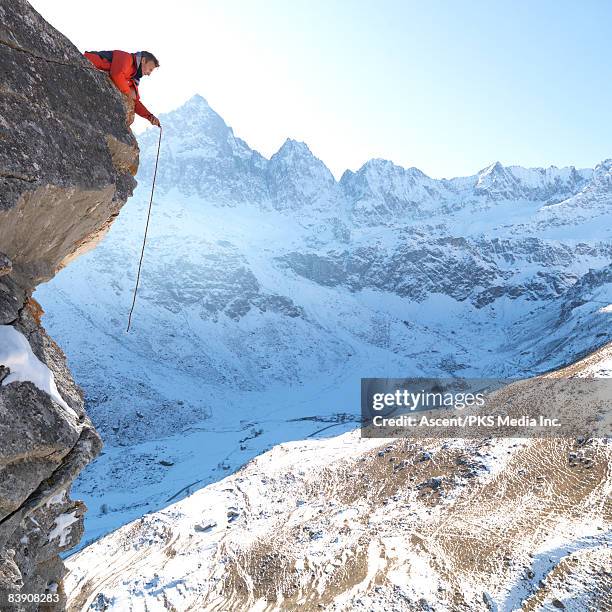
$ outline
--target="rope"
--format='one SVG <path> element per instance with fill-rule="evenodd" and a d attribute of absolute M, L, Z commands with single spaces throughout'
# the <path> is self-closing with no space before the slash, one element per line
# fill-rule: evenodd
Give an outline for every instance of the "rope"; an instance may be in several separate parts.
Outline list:
<path fill-rule="evenodd" d="M 155 183 L 158 165 L 162 133 L 162 129 L 160 125 L 160 130 L 157 151 L 156 159 L 149 205 L 147 218 L 143 241 L 140 258 L 136 282 L 133 294 L 133 299 L 131 308 L 129 313 L 128 322 L 126 333 L 130 330 L 132 314 L 134 309 L 139 283 L 147 236 L 152 206 Z"/>

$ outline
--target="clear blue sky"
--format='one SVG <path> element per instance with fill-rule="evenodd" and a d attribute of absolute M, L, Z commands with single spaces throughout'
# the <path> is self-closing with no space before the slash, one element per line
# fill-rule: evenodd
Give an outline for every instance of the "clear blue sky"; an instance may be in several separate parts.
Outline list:
<path fill-rule="evenodd" d="M 250 146 L 270 157 L 287 137 L 304 140 L 338 177 L 346 168 L 356 169 L 372 157 L 383 157 L 403 166 L 416 166 L 434 178 L 472 174 L 494 161 L 529 166 L 565 165 L 592 166 L 612 154 L 612 1 L 488 0 L 404 0 L 225 0 L 157 2 L 114 0 L 93 4 L 77 0 L 32 0 L 34 7 L 82 50 L 123 49 L 130 51 L 149 49 L 158 55 L 162 68 L 141 82 L 141 97 L 155 114 L 173 109 L 197 91 Z"/>

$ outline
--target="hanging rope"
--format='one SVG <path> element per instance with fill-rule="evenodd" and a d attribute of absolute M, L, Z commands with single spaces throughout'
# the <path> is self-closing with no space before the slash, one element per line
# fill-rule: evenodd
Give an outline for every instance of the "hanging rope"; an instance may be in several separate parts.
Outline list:
<path fill-rule="evenodd" d="M 130 330 L 132 314 L 134 309 L 139 283 L 143 258 L 146 242 L 152 206 L 155 183 L 158 165 L 162 133 L 162 128 L 159 126 L 160 131 L 159 136 L 156 159 L 149 206 L 141 253 L 140 258 L 136 282 L 133 294 L 133 299 L 128 319 L 128 323 L 126 333 Z"/>

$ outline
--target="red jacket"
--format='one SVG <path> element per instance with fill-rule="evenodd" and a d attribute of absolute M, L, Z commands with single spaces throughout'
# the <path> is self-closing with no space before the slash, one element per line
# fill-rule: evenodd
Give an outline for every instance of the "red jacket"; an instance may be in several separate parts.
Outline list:
<path fill-rule="evenodd" d="M 153 116 L 140 100 L 138 89 L 138 79 L 137 75 L 138 69 L 136 54 L 116 50 L 111 52 L 85 52 L 84 55 L 97 68 L 105 71 L 109 73 L 111 78 L 119 90 L 128 96 L 132 88 L 136 95 L 134 112 L 144 118 L 150 121 Z M 112 61 L 107 58 L 112 57 Z"/>

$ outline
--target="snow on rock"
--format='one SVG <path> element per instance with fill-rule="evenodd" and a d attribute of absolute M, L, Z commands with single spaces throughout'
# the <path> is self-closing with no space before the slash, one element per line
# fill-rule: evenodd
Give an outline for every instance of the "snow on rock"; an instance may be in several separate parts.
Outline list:
<path fill-rule="evenodd" d="M 66 500 L 67 495 L 65 490 L 63 490 L 58 493 L 50 497 L 48 501 L 46 503 L 47 506 L 64 503 Z"/>
<path fill-rule="evenodd" d="M 57 517 L 56 518 L 54 527 L 48 537 L 49 543 L 56 538 L 59 538 L 59 546 L 63 547 L 70 543 L 68 539 L 71 534 L 71 526 L 81 518 L 77 516 L 77 512 L 75 511 L 69 513 L 65 513 Z"/>
<path fill-rule="evenodd" d="M 7 385 L 13 382 L 19 381 L 23 382 L 27 381 L 31 382 L 40 389 L 48 394 L 69 413 L 76 418 L 76 414 L 61 397 L 57 388 L 53 374 L 46 365 L 41 362 L 34 354 L 26 338 L 12 326 L 3 324 L 0 328 L 0 364 L 10 368 L 10 374 L 2 381 L 2 385 Z"/>

